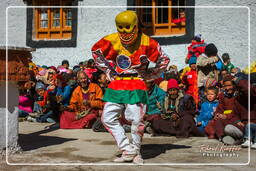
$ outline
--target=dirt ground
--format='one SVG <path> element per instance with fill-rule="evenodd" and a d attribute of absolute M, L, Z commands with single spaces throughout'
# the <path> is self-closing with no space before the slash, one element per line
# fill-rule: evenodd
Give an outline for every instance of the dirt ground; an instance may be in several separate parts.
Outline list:
<path fill-rule="evenodd" d="M 54 129 L 44 129 L 50 124 L 23 122 L 19 122 L 19 143 L 23 151 L 15 155 L 2 156 L 0 171 L 10 170 L 14 171 L 19 170 L 23 171 L 44 170 L 87 170 L 91 171 L 96 170 L 130 170 L 183 170 L 219 170 L 255 170 L 256 166 L 256 150 L 251 150 L 250 161 L 248 165 L 248 149 L 241 149 L 240 146 L 225 146 L 216 140 L 210 140 L 205 137 L 182 138 L 168 137 L 152 137 L 148 134 L 144 134 L 142 149 L 142 156 L 145 162 L 143 166 L 137 166 L 130 163 L 126 163 L 118 165 L 112 162 L 118 149 L 112 136 L 108 133 L 96 133 L 89 129 L 72 130 Z M 6 158 L 9 164 L 6 163 Z"/>

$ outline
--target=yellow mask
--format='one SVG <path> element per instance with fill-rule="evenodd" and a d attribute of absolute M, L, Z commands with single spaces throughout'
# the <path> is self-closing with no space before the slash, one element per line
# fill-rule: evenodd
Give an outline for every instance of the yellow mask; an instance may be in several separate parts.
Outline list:
<path fill-rule="evenodd" d="M 123 11 L 117 15 L 115 19 L 117 30 L 119 34 L 120 39 L 123 44 L 128 45 L 132 44 L 136 41 L 138 34 L 138 19 L 136 13 L 132 11 Z"/>

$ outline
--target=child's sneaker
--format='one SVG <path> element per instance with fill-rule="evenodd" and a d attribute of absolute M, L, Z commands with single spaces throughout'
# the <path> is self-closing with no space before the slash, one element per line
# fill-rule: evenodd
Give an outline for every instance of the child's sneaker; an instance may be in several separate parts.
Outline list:
<path fill-rule="evenodd" d="M 37 122 L 36 118 L 34 118 L 30 116 L 28 116 L 27 119 L 27 121 L 32 122 Z"/>
<path fill-rule="evenodd" d="M 34 117 L 38 117 L 42 114 L 38 112 L 33 112 L 28 114 L 30 115 L 28 116 Z"/>
<path fill-rule="evenodd" d="M 256 149 L 256 143 L 254 143 L 256 142 L 252 143 L 251 147 L 252 149 Z"/>
<path fill-rule="evenodd" d="M 55 119 L 54 121 L 52 118 L 48 118 L 45 120 L 49 123 L 55 123 Z"/>
<path fill-rule="evenodd" d="M 152 134 L 154 133 L 152 128 L 149 126 L 148 125 L 145 129 L 147 133 Z"/>
<path fill-rule="evenodd" d="M 128 154 L 126 151 L 124 151 L 121 157 L 119 157 L 113 160 L 115 162 L 120 163 L 125 162 L 129 162 L 133 161 L 133 160 L 137 154 L 135 153 Z"/>
<path fill-rule="evenodd" d="M 133 163 L 139 165 L 143 165 L 144 161 L 142 158 L 143 157 L 139 154 L 135 156 L 133 160 Z"/>
<path fill-rule="evenodd" d="M 121 157 L 122 153 L 121 149 L 120 151 L 119 149 L 115 154 L 116 157 Z"/>
<path fill-rule="evenodd" d="M 241 147 L 245 148 L 250 146 L 248 145 L 252 145 L 251 140 L 250 142 L 247 138 L 244 143 L 241 144 Z"/>

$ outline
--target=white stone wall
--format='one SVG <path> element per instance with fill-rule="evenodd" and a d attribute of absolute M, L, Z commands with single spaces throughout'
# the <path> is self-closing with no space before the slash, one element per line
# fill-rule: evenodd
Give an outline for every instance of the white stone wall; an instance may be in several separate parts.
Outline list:
<path fill-rule="evenodd" d="M 22 0 L 3 0 L 5 1 L 1 1 L 0 12 L 0 19 L 1 23 L 0 32 L 0 44 L 1 46 L 5 46 L 6 42 L 6 15 L 7 7 L 9 7 L 8 10 L 8 42 L 9 46 L 18 46 L 25 47 L 26 45 L 26 10 L 24 7 L 23 9 L 19 8 L 12 8 L 8 6 L 25 6 L 25 5 Z"/>
<path fill-rule="evenodd" d="M 225 52 L 229 53 L 231 55 L 232 61 L 235 65 L 244 68 L 247 64 L 249 54 L 248 53 L 248 13 L 246 8 L 225 9 L 223 8 L 196 8 L 195 13 L 195 33 L 201 33 L 206 42 L 210 43 L 211 42 L 215 43 L 219 50 L 219 55 Z M 91 54 L 90 49 L 93 44 L 102 37 L 110 33 L 115 32 L 115 28 L 114 19 L 116 14 L 123 9 L 78 8 L 78 24 L 77 47 L 73 48 L 41 48 L 34 52 L 33 53 L 33 59 L 36 64 L 57 65 L 64 59 L 68 59 L 72 66 L 81 61 L 91 58 Z M 8 29 L 9 37 L 9 45 L 25 46 L 26 36 L 26 9 L 9 9 L 9 25 Z M 256 2 L 253 0 L 231 0 L 227 1 L 217 0 L 214 1 L 196 0 L 196 6 L 209 6 L 213 5 L 218 6 L 228 5 L 241 6 L 246 6 L 250 7 L 251 15 L 251 60 L 255 60 L 256 46 L 256 40 L 252 38 L 256 36 L 256 32 L 254 28 L 256 25 Z M 171 64 L 176 64 L 180 68 L 184 66 L 184 57 L 186 56 L 188 43 L 179 45 L 163 46 L 164 51 L 171 57 Z M 125 0 L 101 0 L 87 1 L 79 1 L 79 6 L 98 5 L 116 5 L 125 6 L 128 2 Z M 23 2 L 19 0 L 9 0 L 1 4 L 0 17 L 1 21 L 5 21 L 5 8 L 10 5 L 20 5 L 24 6 Z M 5 45 L 5 27 L 1 27 L 0 30 L 0 45 Z"/>
<path fill-rule="evenodd" d="M 7 109 L 8 115 L 8 145 L 9 149 L 8 152 L 15 152 L 19 150 L 20 148 L 17 141 L 18 139 L 18 92 L 17 83 L 15 82 L 8 82 L 8 105 Z M 6 146 L 6 86 L 5 82 L 1 81 L 0 82 L 0 90 L 1 94 L 0 99 L 0 146 L 0 154 L 4 153 L 4 150 L 3 150 Z"/>

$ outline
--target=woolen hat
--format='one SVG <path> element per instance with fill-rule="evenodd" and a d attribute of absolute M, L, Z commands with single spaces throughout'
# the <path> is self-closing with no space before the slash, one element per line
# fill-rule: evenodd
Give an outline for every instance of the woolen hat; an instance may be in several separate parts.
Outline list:
<path fill-rule="evenodd" d="M 230 59 L 229 54 L 228 53 L 224 53 L 222 56 L 222 60 L 225 62 Z"/>
<path fill-rule="evenodd" d="M 191 56 L 188 63 L 190 64 L 188 65 L 195 64 L 196 64 L 197 58 L 196 56 Z"/>
<path fill-rule="evenodd" d="M 174 88 L 179 89 L 179 86 L 177 80 L 173 79 L 169 79 L 171 80 L 168 80 L 167 88 L 168 90 Z"/>
<path fill-rule="evenodd" d="M 45 85 L 41 82 L 40 81 L 36 83 L 35 90 L 41 89 L 45 89 Z"/>
<path fill-rule="evenodd" d="M 212 43 L 208 44 L 205 48 L 205 53 L 208 57 L 215 56 L 217 55 L 218 51 L 217 47 Z"/>
<path fill-rule="evenodd" d="M 201 34 L 198 34 L 194 36 L 193 39 L 194 40 L 198 42 L 201 42 Z"/>

